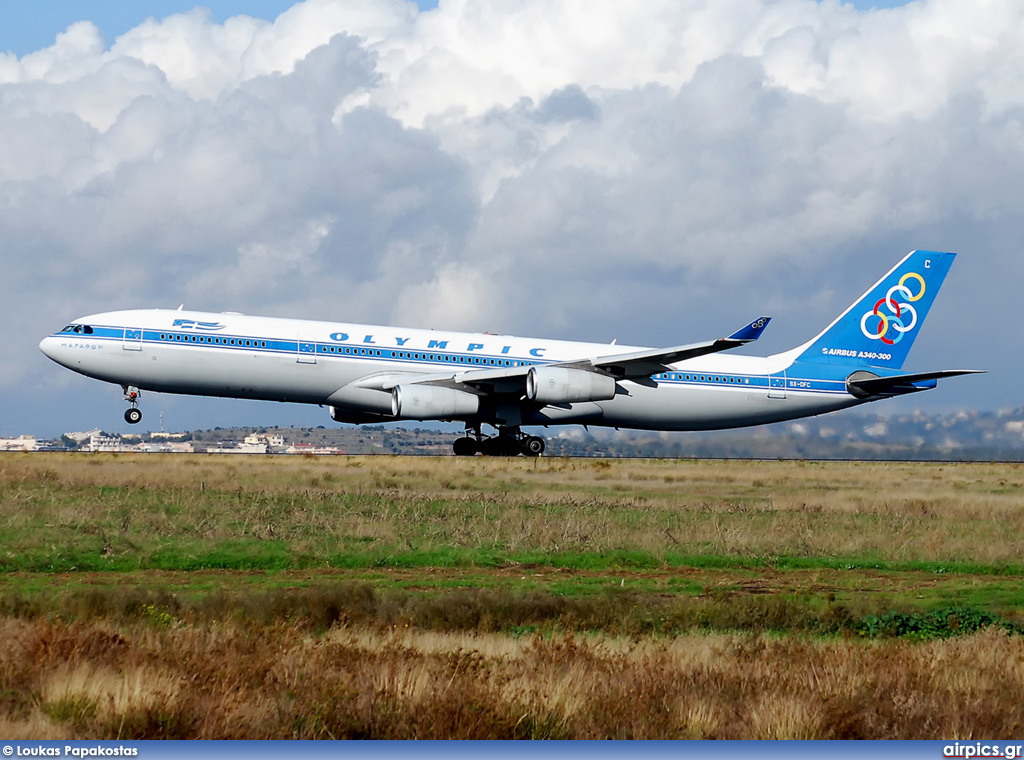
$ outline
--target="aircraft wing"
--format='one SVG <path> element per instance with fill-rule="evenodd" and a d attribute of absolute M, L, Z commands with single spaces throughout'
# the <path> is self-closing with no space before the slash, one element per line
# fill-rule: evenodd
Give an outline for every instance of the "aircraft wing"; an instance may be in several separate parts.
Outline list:
<path fill-rule="evenodd" d="M 524 389 L 528 366 L 517 367 L 462 370 L 440 373 L 386 373 L 367 376 L 356 381 L 352 385 L 364 388 L 389 392 L 401 384 L 426 384 L 452 388 L 482 395 L 493 393 L 512 393 Z"/>
<path fill-rule="evenodd" d="M 669 370 L 669 365 L 697 357 L 730 349 L 749 343 L 758 339 L 770 321 L 772 317 L 762 316 L 726 338 L 669 348 L 648 350 L 626 354 L 617 354 L 588 360 L 560 363 L 553 366 L 600 371 L 621 378 L 649 377 Z"/>
<path fill-rule="evenodd" d="M 683 346 L 610 355 L 598 358 L 551 363 L 546 366 L 560 367 L 596 372 L 622 379 L 639 379 L 667 371 L 670 365 L 684 360 L 737 347 L 753 341 L 760 337 L 771 318 L 760 317 L 727 337 Z M 389 392 L 399 384 L 423 384 L 443 386 L 482 395 L 524 393 L 529 366 L 457 370 L 441 373 L 384 373 L 367 376 L 352 384 L 362 388 Z"/>
<path fill-rule="evenodd" d="M 867 371 L 860 370 L 847 377 L 847 387 L 850 393 L 859 398 L 866 398 L 874 396 L 896 396 L 928 389 L 934 387 L 938 379 L 969 374 L 985 373 L 985 370 L 948 370 L 890 376 L 879 376 Z"/>

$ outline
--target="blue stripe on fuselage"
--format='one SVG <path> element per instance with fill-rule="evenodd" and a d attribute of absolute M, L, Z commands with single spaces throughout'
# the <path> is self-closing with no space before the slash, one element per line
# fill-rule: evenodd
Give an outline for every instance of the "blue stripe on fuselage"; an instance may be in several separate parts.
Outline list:
<path fill-rule="evenodd" d="M 276 355 L 291 358 L 306 355 L 320 359 L 368 360 L 405 365 L 420 365 L 434 370 L 534 366 L 557 362 L 515 356 L 444 351 L 413 350 L 367 347 L 363 344 L 292 340 L 248 336 L 197 334 L 193 331 L 142 330 L 141 344 L 152 346 L 183 346 Z M 674 370 L 652 376 L 656 384 L 672 387 L 718 387 L 737 390 L 770 390 L 772 378 L 781 382 L 783 375 L 781 371 L 769 377 L 763 374 Z M 776 386 L 776 390 L 825 394 L 847 394 L 846 381 L 850 367 L 802 361 L 796 361 L 785 369 L 785 386 Z M 53 337 L 123 343 L 125 327 L 93 326 L 93 335 L 54 333 Z M 310 346 L 313 350 L 300 352 L 300 346 Z M 889 374 L 876 368 L 880 375 Z"/>

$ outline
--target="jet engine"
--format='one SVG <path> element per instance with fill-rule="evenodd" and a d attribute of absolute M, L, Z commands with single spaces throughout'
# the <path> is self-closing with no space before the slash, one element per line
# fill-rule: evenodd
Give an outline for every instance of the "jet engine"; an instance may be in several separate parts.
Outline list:
<path fill-rule="evenodd" d="M 616 383 L 613 377 L 584 370 L 546 366 L 534 366 L 527 373 L 526 394 L 529 400 L 545 404 L 563 404 L 577 402 L 612 400 L 616 392 Z"/>
<path fill-rule="evenodd" d="M 393 421 L 393 417 L 389 414 L 385 415 L 371 412 L 366 412 L 343 407 L 330 406 L 330 416 L 336 422 L 360 425 L 365 424 L 376 424 Z"/>
<path fill-rule="evenodd" d="M 479 409 L 479 397 L 473 394 L 445 387 L 421 384 L 397 385 L 393 390 L 391 398 L 392 402 L 391 411 L 395 419 L 430 420 L 445 420 L 475 415 Z"/>
<path fill-rule="evenodd" d="M 326 399 L 327 403 L 333 406 L 339 406 L 360 413 L 371 413 L 377 415 L 389 415 L 391 411 L 391 394 L 386 391 L 362 387 L 351 384 L 341 388 Z"/>

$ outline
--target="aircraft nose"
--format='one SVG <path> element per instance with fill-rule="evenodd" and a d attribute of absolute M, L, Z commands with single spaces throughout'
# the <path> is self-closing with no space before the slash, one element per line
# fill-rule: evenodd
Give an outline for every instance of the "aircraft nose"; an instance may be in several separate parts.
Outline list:
<path fill-rule="evenodd" d="M 39 345 L 39 349 L 43 354 L 52 359 L 53 357 L 51 345 L 52 346 L 53 338 L 48 336 L 41 341 Z"/>
<path fill-rule="evenodd" d="M 49 358 L 54 361 L 63 364 L 61 360 L 60 339 L 54 336 L 48 336 L 41 341 L 39 345 L 40 351 Z"/>

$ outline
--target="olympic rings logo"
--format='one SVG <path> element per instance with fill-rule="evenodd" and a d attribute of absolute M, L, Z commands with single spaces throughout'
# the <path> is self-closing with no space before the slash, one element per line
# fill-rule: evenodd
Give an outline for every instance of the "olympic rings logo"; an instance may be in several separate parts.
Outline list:
<path fill-rule="evenodd" d="M 879 300 L 871 311 L 866 312 L 862 317 L 860 324 L 862 332 L 868 339 L 879 340 L 888 345 L 894 345 L 900 342 L 905 334 L 915 327 L 918 319 L 917 312 L 911 304 L 923 297 L 926 288 L 924 279 L 919 273 L 907 272 L 900 280 L 898 284 L 889 289 L 885 297 Z M 920 289 L 915 295 L 907 284 L 911 280 L 916 280 Z M 877 318 L 873 333 L 869 328 L 868 324 L 872 318 Z M 895 301 L 893 295 L 898 293 L 906 301 L 900 302 Z M 895 331 L 895 338 L 886 337 L 890 329 Z M 879 310 L 884 305 L 888 313 Z M 904 320 L 909 318 L 909 324 Z"/>

